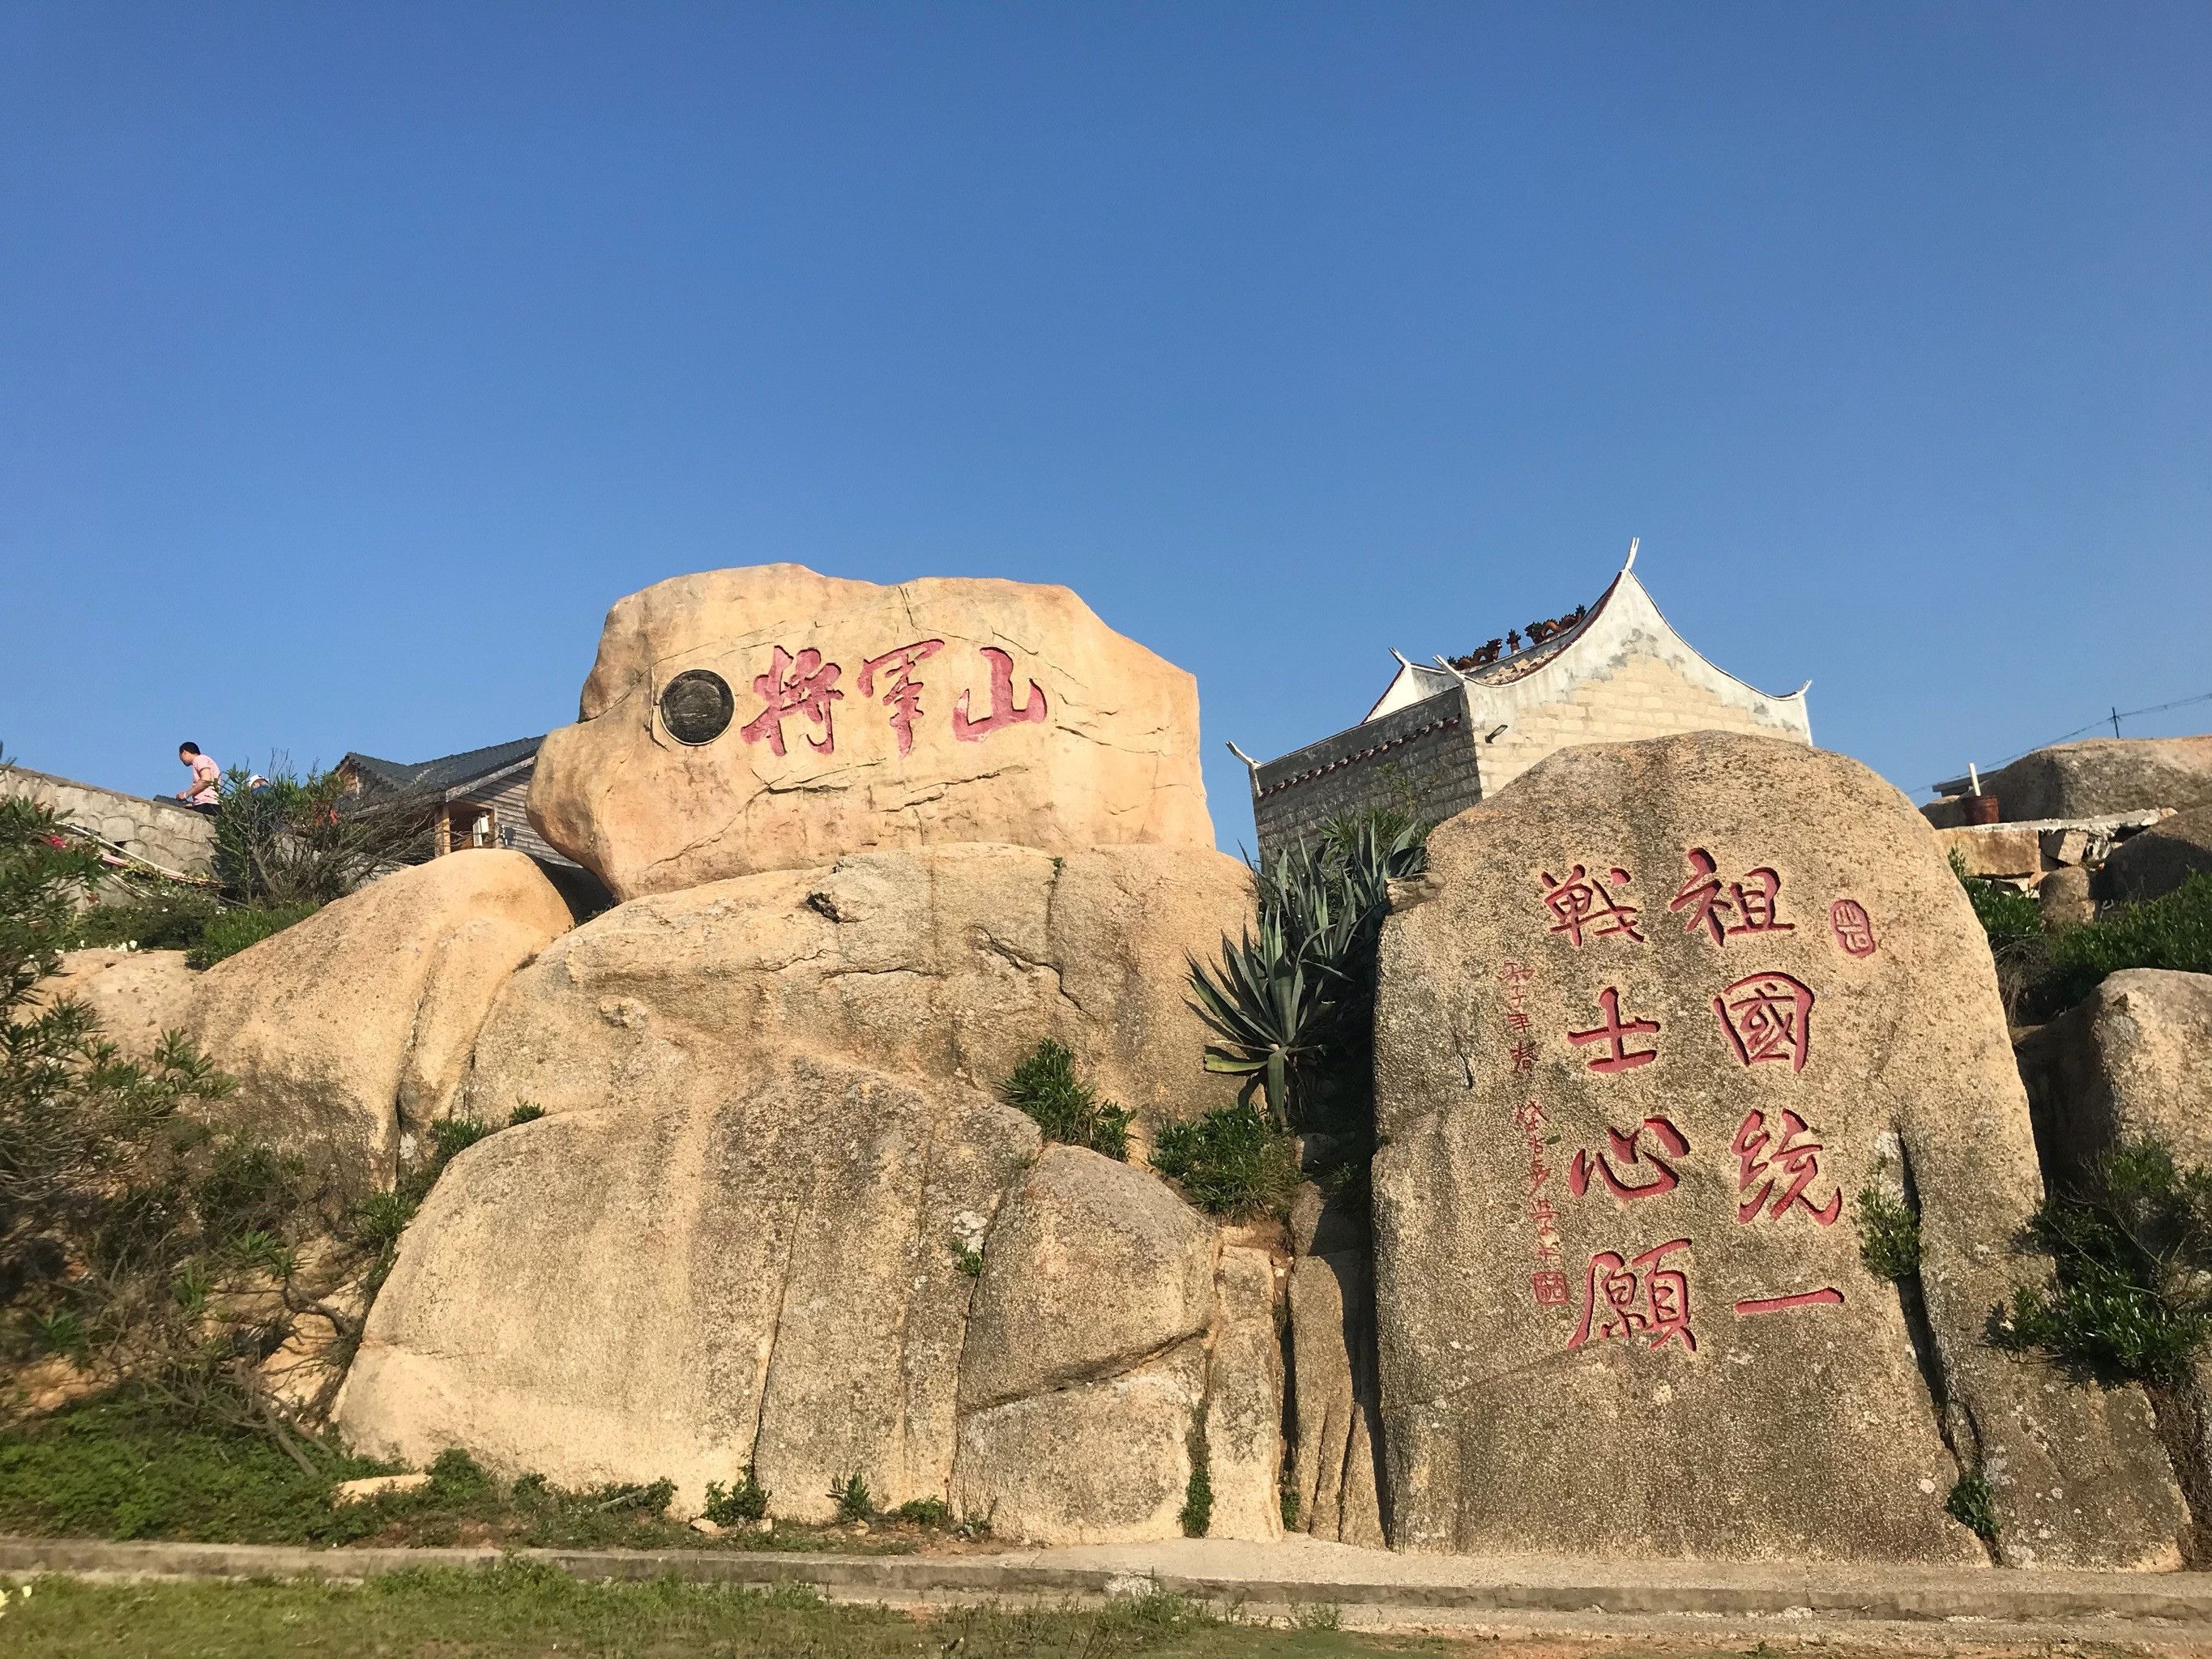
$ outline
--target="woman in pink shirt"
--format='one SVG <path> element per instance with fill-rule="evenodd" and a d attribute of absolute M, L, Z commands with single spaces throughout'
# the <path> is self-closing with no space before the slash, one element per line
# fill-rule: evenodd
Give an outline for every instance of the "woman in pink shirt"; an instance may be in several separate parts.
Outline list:
<path fill-rule="evenodd" d="M 187 790 L 178 792 L 178 799 L 198 810 L 211 811 L 217 809 L 221 769 L 212 758 L 201 751 L 195 743 L 186 742 L 179 745 L 179 760 L 191 769 L 192 781 Z"/>

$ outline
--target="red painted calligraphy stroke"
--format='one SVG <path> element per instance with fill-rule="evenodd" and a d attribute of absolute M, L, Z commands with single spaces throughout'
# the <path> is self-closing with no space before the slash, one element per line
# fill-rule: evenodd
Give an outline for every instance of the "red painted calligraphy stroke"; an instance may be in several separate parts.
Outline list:
<path fill-rule="evenodd" d="M 1776 1297 L 1741 1300 L 1735 1304 L 1735 1311 L 1740 1316 L 1752 1316 L 1817 1305 L 1840 1305 L 1845 1301 L 1840 1290 L 1831 1287 Z"/>

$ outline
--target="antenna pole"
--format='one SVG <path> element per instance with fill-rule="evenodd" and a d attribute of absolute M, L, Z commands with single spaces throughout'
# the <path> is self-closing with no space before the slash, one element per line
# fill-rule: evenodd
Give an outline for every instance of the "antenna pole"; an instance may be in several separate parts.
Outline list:
<path fill-rule="evenodd" d="M 2120 735 L 2120 717 L 2118 713 L 2116 704 L 2112 708 L 2111 715 L 2115 738 L 2118 738 Z"/>

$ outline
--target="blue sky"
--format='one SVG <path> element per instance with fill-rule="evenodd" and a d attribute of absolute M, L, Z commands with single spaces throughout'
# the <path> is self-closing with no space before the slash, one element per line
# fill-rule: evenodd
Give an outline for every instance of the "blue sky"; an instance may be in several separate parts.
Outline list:
<path fill-rule="evenodd" d="M 0 740 L 25 764 L 125 788 L 173 790 L 181 737 L 224 758 L 429 757 L 570 720 L 608 604 L 667 574 L 780 559 L 872 580 L 970 573 L 1060 582 L 1200 680 L 1210 794 L 1224 845 L 1249 839 L 1243 775 L 1223 740 L 1268 757 L 1352 722 L 1388 678 L 1390 646 L 1425 658 L 1595 599 L 1638 535 L 1638 572 L 1681 632 L 1726 670 L 1774 691 L 1811 679 L 1814 735 L 1912 789 L 2123 710 L 2212 690 L 2212 15 L 2202 4 L 1859 6 L 92 6 L 0 4 Z M 2212 729 L 2204 703 L 2125 726 L 2130 736 Z"/>

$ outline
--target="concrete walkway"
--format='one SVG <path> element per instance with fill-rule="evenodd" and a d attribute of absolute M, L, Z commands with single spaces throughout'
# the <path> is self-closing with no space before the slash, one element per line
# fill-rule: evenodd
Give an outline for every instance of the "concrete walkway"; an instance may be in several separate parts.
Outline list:
<path fill-rule="evenodd" d="M 834 1599 L 920 1604 L 1096 1599 L 1158 1590 L 1273 1614 L 1325 1606 L 1340 1609 L 1347 1626 L 1600 1632 L 1673 1626 L 1706 1635 L 1747 1630 L 1816 1639 L 1843 1626 L 1870 1638 L 1880 1626 L 1917 1626 L 1940 1646 L 1996 1640 L 2084 1638 L 2212 1653 L 2212 1573 L 2126 1574 L 1895 1567 L 1814 1567 L 1410 1555 L 1363 1550 L 1294 1536 L 1277 1545 L 1206 1540 L 976 1554 L 861 1556 L 775 1552 L 532 1550 L 513 1553 L 591 1579 L 645 1580 L 668 1575 L 704 1582 L 812 1585 Z M 307 1548 L 252 1546 L 0 1538 L 0 1576 L 59 1572 L 110 1578 L 363 1577 L 416 1565 L 487 1566 L 503 1559 L 496 1548 Z"/>

